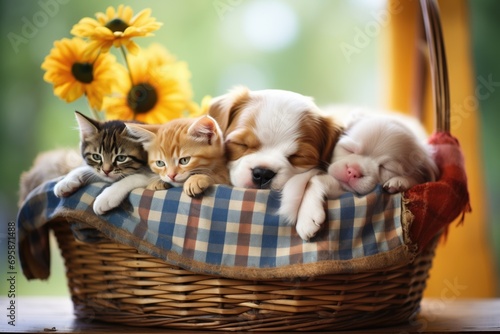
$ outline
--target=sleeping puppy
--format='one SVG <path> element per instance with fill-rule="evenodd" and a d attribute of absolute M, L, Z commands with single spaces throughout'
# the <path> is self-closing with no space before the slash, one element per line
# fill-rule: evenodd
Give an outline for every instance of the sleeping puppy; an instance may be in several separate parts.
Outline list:
<path fill-rule="evenodd" d="M 332 163 L 328 169 L 328 173 L 338 181 L 342 189 L 360 195 L 365 195 L 372 191 L 378 183 L 383 185 L 384 189 L 390 193 L 404 191 L 417 184 L 435 180 L 438 173 L 437 167 L 432 159 L 430 148 L 416 138 L 412 130 L 399 121 L 388 117 L 382 116 L 378 117 L 369 117 L 355 121 L 341 138 L 334 150 Z"/>
<path fill-rule="evenodd" d="M 281 190 L 292 176 L 303 173 L 310 177 L 318 172 L 321 168 L 325 169 L 331 158 L 332 151 L 342 129 L 333 119 L 322 114 L 311 98 L 290 91 L 274 90 L 251 91 L 244 87 L 238 87 L 227 94 L 214 99 L 209 110 L 209 115 L 216 119 L 224 134 L 231 183 L 236 187 Z"/>
<path fill-rule="evenodd" d="M 338 198 L 344 192 L 351 192 L 360 196 L 368 194 L 379 184 L 389 193 L 405 191 L 414 185 L 430 181 L 435 181 L 438 176 L 439 171 L 433 159 L 430 147 L 413 132 L 412 128 L 407 126 L 401 121 L 401 117 L 377 116 L 367 116 L 353 120 L 351 124 L 347 125 L 346 132 L 342 135 L 334 149 L 332 161 L 327 174 L 313 176 L 310 180 L 300 205 L 296 227 L 298 233 L 303 240 L 308 240 L 315 235 L 325 220 L 324 202 L 326 197 L 330 199 Z"/>

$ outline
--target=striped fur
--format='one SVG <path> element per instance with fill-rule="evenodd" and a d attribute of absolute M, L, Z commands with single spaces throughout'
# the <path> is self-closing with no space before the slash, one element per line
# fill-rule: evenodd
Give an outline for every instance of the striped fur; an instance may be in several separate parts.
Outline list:
<path fill-rule="evenodd" d="M 205 189 L 214 184 L 230 184 L 226 162 L 222 132 L 214 119 L 208 116 L 204 116 L 196 119 L 176 119 L 160 126 L 151 126 L 127 124 L 129 131 L 142 140 L 145 148 L 148 152 L 149 158 L 149 165 L 152 171 L 159 175 L 160 179 L 150 185 L 150 189 L 164 189 L 172 186 L 177 187 L 182 185 L 188 195 L 193 196 L 201 194 Z"/>
<path fill-rule="evenodd" d="M 125 123 L 121 121 L 98 122 L 79 114 L 77 118 L 80 126 L 81 150 L 82 155 L 87 165 L 91 167 L 97 176 L 102 179 L 113 182 L 121 179 L 129 175 L 148 171 L 147 158 L 147 154 L 140 142 L 126 131 Z"/>

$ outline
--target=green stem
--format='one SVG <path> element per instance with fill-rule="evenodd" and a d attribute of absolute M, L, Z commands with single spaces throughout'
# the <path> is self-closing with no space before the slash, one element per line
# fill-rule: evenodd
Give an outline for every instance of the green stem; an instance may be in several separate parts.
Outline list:
<path fill-rule="evenodd" d="M 88 96 L 86 99 L 90 110 L 92 115 L 95 120 L 100 121 L 101 121 L 101 114 L 91 106 L 90 102 L 88 98 Z"/>
<path fill-rule="evenodd" d="M 95 58 L 91 63 L 93 65 L 97 60 L 101 54 L 101 50 L 100 49 L 98 53 L 97 51 L 97 54 Z"/>
<path fill-rule="evenodd" d="M 101 121 L 99 113 L 95 110 L 96 109 L 91 108 L 91 112 L 94 118 L 95 119 L 99 121 Z"/>
<path fill-rule="evenodd" d="M 134 86 L 134 82 L 133 77 L 131 71 L 131 67 L 129 62 L 127 56 L 125 49 L 123 45 L 120 46 L 120 47 L 126 66 L 127 67 L 131 83 L 130 89 L 132 89 Z M 135 121 L 137 116 L 135 110 L 133 110 L 133 119 L 131 120 Z"/>
<path fill-rule="evenodd" d="M 87 102 L 89 108 L 94 119 L 98 121 L 101 121 L 101 114 L 96 110 L 92 107 L 86 93 L 85 94 L 85 95 Z M 94 59 L 91 63 L 93 66 L 101 54 L 101 51 L 99 51 Z"/>
<path fill-rule="evenodd" d="M 129 63 L 125 49 L 123 45 L 120 46 L 120 47 L 122 54 L 124 58 L 125 63 L 129 73 L 129 75 L 131 82 L 131 87 L 133 87 L 134 83 L 134 82 L 131 71 L 131 67 Z"/>

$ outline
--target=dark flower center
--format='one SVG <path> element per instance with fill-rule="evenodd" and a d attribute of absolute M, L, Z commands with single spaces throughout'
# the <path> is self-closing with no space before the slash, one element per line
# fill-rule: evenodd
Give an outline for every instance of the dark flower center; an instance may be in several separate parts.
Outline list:
<path fill-rule="evenodd" d="M 127 103 L 130 108 L 137 114 L 146 113 L 153 109 L 156 104 L 158 100 L 158 96 L 156 91 L 153 86 L 147 83 L 141 83 L 133 86 L 129 92 L 127 96 Z"/>
<path fill-rule="evenodd" d="M 115 18 L 107 23 L 105 26 L 113 32 L 119 31 L 120 32 L 124 32 L 126 28 L 130 27 L 122 20 L 118 18 Z"/>
<path fill-rule="evenodd" d="M 71 71 L 73 76 L 79 81 L 87 84 L 92 82 L 93 80 L 93 65 L 90 63 L 74 63 L 72 66 Z"/>

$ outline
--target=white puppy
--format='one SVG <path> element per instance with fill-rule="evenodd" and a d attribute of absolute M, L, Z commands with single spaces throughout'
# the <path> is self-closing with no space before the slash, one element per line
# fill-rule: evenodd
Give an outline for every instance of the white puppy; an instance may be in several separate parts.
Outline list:
<path fill-rule="evenodd" d="M 435 180 L 438 175 L 438 169 L 432 158 L 432 153 L 429 146 L 416 135 L 414 123 L 410 128 L 404 124 L 401 117 L 381 116 L 371 116 L 365 115 L 353 119 L 347 126 L 345 134 L 341 136 L 334 150 L 331 164 L 328 169 L 328 173 L 314 176 L 310 179 L 299 207 L 296 228 L 302 239 L 308 240 L 316 234 L 325 220 L 325 214 L 324 205 L 325 197 L 330 199 L 337 198 L 346 191 L 360 195 L 365 195 L 372 191 L 380 183 L 388 193 L 404 191 L 417 184 Z M 296 182 L 304 182 L 297 178 Z"/>

